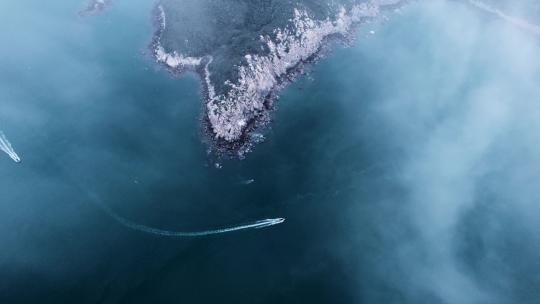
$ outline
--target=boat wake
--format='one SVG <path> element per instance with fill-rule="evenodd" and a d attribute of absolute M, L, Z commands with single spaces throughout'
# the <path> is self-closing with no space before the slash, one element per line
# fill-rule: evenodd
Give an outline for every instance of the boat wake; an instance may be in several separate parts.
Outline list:
<path fill-rule="evenodd" d="M 540 36 L 540 26 L 534 24 L 527 21 L 523 19 L 512 16 L 495 7 L 489 5 L 480 1 L 476 0 L 468 0 L 468 3 L 477 8 L 485 12 L 493 15 L 521 29 L 533 34 Z"/>
<path fill-rule="evenodd" d="M 14 162 L 19 163 L 21 162 L 21 158 L 19 156 L 15 151 L 5 135 L 1 130 L 0 133 L 0 149 L 8 155 Z"/>
<path fill-rule="evenodd" d="M 89 193 L 94 203 L 110 217 L 121 225 L 132 230 L 155 235 L 167 237 L 200 237 L 227 233 L 244 230 L 265 228 L 283 223 L 286 220 L 283 218 L 277 218 L 265 219 L 245 224 L 228 227 L 209 230 L 195 231 L 176 231 L 160 229 L 136 223 L 121 216 L 108 206 L 102 203 L 96 195 L 92 193 Z"/>

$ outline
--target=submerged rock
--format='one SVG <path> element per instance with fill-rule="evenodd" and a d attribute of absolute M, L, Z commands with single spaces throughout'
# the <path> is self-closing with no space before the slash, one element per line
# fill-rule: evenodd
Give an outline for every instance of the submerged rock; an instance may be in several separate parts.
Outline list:
<path fill-rule="evenodd" d="M 101 12 L 113 3 L 112 2 L 111 0 L 89 0 L 87 5 L 86 8 L 80 11 L 79 14 L 83 16 L 92 15 L 93 15 L 97 14 Z"/>

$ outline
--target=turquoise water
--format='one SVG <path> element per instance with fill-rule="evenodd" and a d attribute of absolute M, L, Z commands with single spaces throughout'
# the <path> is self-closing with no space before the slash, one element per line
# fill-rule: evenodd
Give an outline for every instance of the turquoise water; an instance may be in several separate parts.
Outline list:
<path fill-rule="evenodd" d="M 80 19 L 76 14 L 83 4 L 64 1 L 49 2 L 0 3 L 0 18 L 6 25 L 0 37 L 9 48 L 0 48 L 0 126 L 24 161 L 17 165 L 4 155 L 0 159 L 2 197 L 0 201 L 0 298 L 2 302 L 163 303 L 446 303 L 534 303 L 538 298 L 538 244 L 540 233 L 536 227 L 535 186 L 540 177 L 534 169 L 540 162 L 536 133 L 539 90 L 540 64 L 537 39 L 457 3 L 418 3 L 390 16 L 389 21 L 363 25 L 352 48 L 337 46 L 306 75 L 283 90 L 271 128 L 265 131 L 267 140 L 244 160 L 222 160 L 220 170 L 199 137 L 200 95 L 198 79 L 191 74 L 176 79 L 157 67 L 144 53 L 151 38 L 150 1 L 119 1 L 103 15 Z M 286 217 L 286 223 L 263 229 L 195 239 L 162 238 L 129 230 L 110 218 L 95 204 L 94 197 L 128 219 L 157 228 L 176 230 L 201 230 L 276 217 Z M 453 11 L 453 19 L 442 18 Z"/>

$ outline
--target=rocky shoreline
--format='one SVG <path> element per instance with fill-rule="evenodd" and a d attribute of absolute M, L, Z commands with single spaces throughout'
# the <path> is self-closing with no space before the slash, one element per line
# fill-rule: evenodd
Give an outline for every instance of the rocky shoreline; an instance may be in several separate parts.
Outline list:
<path fill-rule="evenodd" d="M 382 11 L 396 8 L 404 2 L 399 0 L 381 0 L 354 5 L 349 11 L 342 7 L 333 19 L 318 20 L 312 19 L 308 12 L 298 9 L 294 9 L 294 16 L 286 27 L 274 29 L 272 36 L 268 35 L 260 37 L 261 44 L 269 50 L 266 55 L 254 54 L 245 54 L 245 63 L 237 67 L 238 71 L 238 79 L 228 80 L 224 84 L 228 89 L 225 94 L 217 94 L 211 79 L 210 67 L 214 59 L 210 54 L 202 57 L 191 57 L 175 51 L 166 51 L 161 42 L 163 33 L 167 26 L 166 12 L 159 2 L 156 6 L 153 15 L 153 23 L 156 29 L 150 47 L 155 60 L 175 75 L 190 71 L 198 73 L 203 89 L 203 98 L 202 121 L 204 136 L 216 154 L 242 158 L 256 144 L 265 139 L 256 131 L 269 125 L 275 101 L 280 90 L 298 75 L 303 73 L 305 66 L 314 63 L 324 53 L 323 51 L 330 40 L 346 41 L 350 37 L 356 25 L 380 16 Z"/>

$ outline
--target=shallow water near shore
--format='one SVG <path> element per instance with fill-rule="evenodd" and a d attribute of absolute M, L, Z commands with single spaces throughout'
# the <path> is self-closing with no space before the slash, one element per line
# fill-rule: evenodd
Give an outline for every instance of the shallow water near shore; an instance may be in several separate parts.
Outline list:
<path fill-rule="evenodd" d="M 144 55 L 151 38 L 151 1 L 118 1 L 102 15 L 82 19 L 75 13 L 85 4 L 74 1 L 0 3 L 0 19 L 9 24 L 0 37 L 10 48 L 0 48 L 0 126 L 23 161 L 18 165 L 2 154 L 0 160 L 0 242 L 0 303 L 87 303 L 416 303 L 533 303 L 540 297 L 537 256 L 540 233 L 535 225 L 534 187 L 540 176 L 526 168 L 539 163 L 535 135 L 522 132 L 535 126 L 538 107 L 525 101 L 538 99 L 539 58 L 526 56 L 540 53 L 539 41 L 501 22 L 455 2 L 416 3 L 391 15 L 387 21 L 361 25 L 356 40 L 350 48 L 337 45 L 310 72 L 285 88 L 280 96 L 272 125 L 264 133 L 266 142 L 255 147 L 245 160 L 219 160 L 219 170 L 200 137 L 200 84 L 194 74 L 173 78 Z M 95 205 L 94 197 L 123 216 L 138 223 L 162 229 L 185 231 L 203 230 L 276 217 L 287 218 L 283 224 L 255 230 L 201 238 L 164 238 L 125 229 Z M 521 47 L 521 53 L 498 47 L 501 33 L 510 34 Z M 450 22 L 441 17 L 450 10 L 458 17 Z"/>

